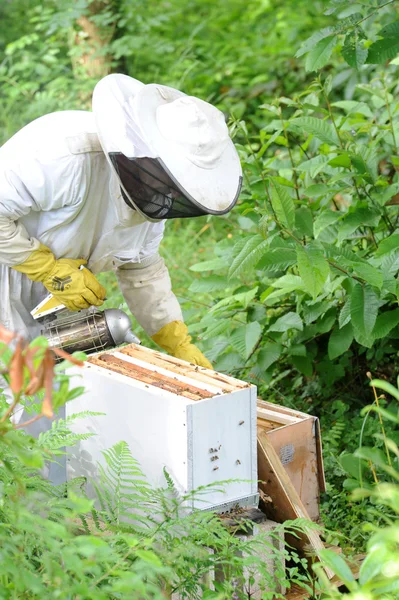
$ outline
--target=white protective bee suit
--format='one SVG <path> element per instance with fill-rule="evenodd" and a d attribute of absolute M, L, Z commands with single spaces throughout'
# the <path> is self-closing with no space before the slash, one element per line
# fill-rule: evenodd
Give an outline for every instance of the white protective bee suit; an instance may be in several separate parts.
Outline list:
<path fill-rule="evenodd" d="M 172 291 L 168 271 L 157 251 L 164 232 L 164 221 L 150 222 L 138 212 L 131 209 L 123 200 L 119 183 L 107 160 L 97 136 L 93 113 L 81 111 L 67 111 L 46 115 L 29 124 L 8 141 L 0 150 L 0 324 L 32 338 L 40 333 L 40 328 L 33 320 L 29 312 L 49 293 L 40 282 L 34 282 L 9 266 L 21 264 L 41 243 L 51 248 L 57 258 L 86 258 L 88 268 L 95 274 L 116 269 L 121 288 L 129 307 L 138 321 L 151 336 L 169 322 L 182 319 L 180 307 Z"/>
<path fill-rule="evenodd" d="M 68 111 L 49 114 L 27 125 L 0 148 L 0 324 L 31 339 L 40 334 L 40 327 L 29 314 L 44 299 L 54 282 L 37 276 L 36 261 L 40 259 L 41 269 L 49 279 L 52 272 L 47 262 L 64 265 L 63 259 L 86 259 L 88 270 L 82 272 L 76 267 L 69 280 L 88 273 L 93 280 L 96 274 L 112 270 L 116 271 L 122 293 L 132 313 L 145 330 L 162 348 L 178 357 L 211 367 L 210 363 L 190 341 L 178 302 L 172 291 L 168 270 L 157 252 L 165 230 L 163 218 L 190 217 L 205 214 L 226 214 L 237 201 L 242 179 L 240 163 L 222 114 L 215 107 L 170 88 L 153 84 L 147 85 L 124 75 L 109 75 L 97 84 L 93 99 L 93 112 Z M 64 465 L 54 465 L 49 477 L 55 484 L 64 481 Z M 30 426 L 29 433 L 36 435 L 49 425 L 40 421 Z"/>
<path fill-rule="evenodd" d="M 29 313 L 46 296 L 50 284 L 35 272 L 31 258 L 39 257 L 43 270 L 49 253 L 55 263 L 61 259 L 86 259 L 88 272 L 95 274 L 115 269 L 122 292 L 131 311 L 149 335 L 162 331 L 164 326 L 182 321 L 181 309 L 172 291 L 168 270 L 157 253 L 164 229 L 164 218 L 191 217 L 206 214 L 226 214 L 237 201 L 242 179 L 240 161 L 221 112 L 202 100 L 189 97 L 177 90 L 154 84 L 146 85 L 128 76 L 115 74 L 106 77 L 97 84 L 93 94 L 93 113 L 82 111 L 58 112 L 41 117 L 25 127 L 0 148 L 0 323 L 12 330 L 32 338 L 41 332 Z M 157 337 L 160 347 L 169 348 L 168 339 L 164 343 Z"/>

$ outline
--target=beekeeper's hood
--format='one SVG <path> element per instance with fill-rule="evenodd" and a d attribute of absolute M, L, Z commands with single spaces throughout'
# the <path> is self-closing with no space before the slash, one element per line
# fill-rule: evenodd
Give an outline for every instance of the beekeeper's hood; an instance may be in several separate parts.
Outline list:
<path fill-rule="evenodd" d="M 230 138 L 223 114 L 213 106 L 197 98 L 188 96 L 175 89 L 155 84 L 146 85 L 128 76 L 113 74 L 104 78 L 96 85 L 93 96 L 93 108 L 98 134 L 104 151 L 119 180 L 125 201 L 144 215 L 148 220 L 199 216 L 207 214 L 221 215 L 228 212 L 235 205 L 241 188 L 242 172 L 237 152 Z"/>

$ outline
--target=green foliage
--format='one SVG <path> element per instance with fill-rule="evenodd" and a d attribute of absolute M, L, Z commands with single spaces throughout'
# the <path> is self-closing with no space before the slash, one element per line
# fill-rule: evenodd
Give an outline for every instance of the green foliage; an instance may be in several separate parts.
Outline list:
<path fill-rule="evenodd" d="M 337 0 L 331 2 L 331 8 L 327 9 L 327 14 L 335 16 L 336 24 L 315 33 L 302 44 L 297 56 L 307 55 L 305 68 L 309 71 L 316 71 L 326 66 L 335 48 L 339 49 L 343 57 L 349 66 L 358 70 L 366 63 L 373 64 L 382 64 L 394 58 L 399 52 L 399 20 L 395 19 L 395 15 L 392 10 L 395 0 L 386 2 L 382 0 L 376 3 L 354 3 L 348 8 L 344 6 L 344 2 Z M 380 22 L 381 18 L 386 24 L 381 28 L 377 28 Z"/>
<path fill-rule="evenodd" d="M 358 416 L 358 409 L 367 402 L 364 383 L 368 369 L 383 379 L 392 377 L 398 354 L 399 325 L 398 294 L 399 251 L 398 247 L 399 141 L 397 8 L 394 2 L 312 2 L 285 0 L 280 3 L 236 0 L 227 3 L 204 0 L 147 2 L 124 0 L 89 1 L 15 0 L 0 5 L 0 141 L 5 140 L 26 122 L 52 110 L 89 108 L 93 84 L 109 70 L 124 72 L 147 82 L 159 81 L 203 97 L 234 117 L 229 123 L 242 159 L 245 184 L 238 208 L 225 218 L 169 222 L 162 249 L 190 330 L 217 369 L 257 383 L 262 396 L 321 416 L 329 490 L 323 500 L 323 519 L 329 529 L 339 529 L 347 544 L 361 549 L 369 534 L 362 529 L 367 500 L 346 502 L 360 458 L 354 456 L 349 479 L 344 472 L 361 442 L 384 451 L 384 441 L 373 435 L 379 431 L 378 420 Z M 40 449 L 26 445 L 19 432 L 7 433 L 17 460 L 35 466 L 43 460 Z M 113 274 L 100 275 L 107 288 L 107 305 L 127 309 Z M 115 520 L 125 527 L 124 516 L 116 511 L 104 480 L 100 494 L 110 527 Z M 397 425 L 390 404 L 380 401 L 379 413 L 387 419 L 390 440 L 398 444 Z M 124 561 L 121 578 L 143 597 L 155 592 L 144 589 L 140 573 L 134 580 Z M 57 453 L 69 427 L 61 425 L 45 442 Z M 70 392 L 65 379 L 57 405 L 66 401 Z M 85 18 L 95 25 L 96 40 L 85 28 Z M 145 345 L 153 343 L 134 325 Z M 381 516 L 368 513 L 369 520 L 379 524 Z M 136 486 L 136 465 L 132 464 L 132 486 Z M 196 556 L 192 545 L 186 552 Z M 124 454 L 122 446 L 112 450 Z"/>
<path fill-rule="evenodd" d="M 253 113 L 261 95 L 278 88 L 283 94 L 290 94 L 295 88 L 300 73 L 290 71 L 287 67 L 301 39 L 318 24 L 326 21 L 318 8 L 302 0 L 298 2 L 288 0 L 276 11 L 271 2 L 233 0 L 227 4 L 210 0 L 176 0 L 153 3 L 136 0 L 133 9 L 131 0 L 78 0 L 44 0 L 40 4 L 35 0 L 14 0 L 1 7 L 0 52 L 5 52 L 0 68 L 0 143 L 26 122 L 47 112 L 64 109 L 89 108 L 92 89 L 97 80 L 111 70 L 126 73 L 149 83 L 156 81 L 185 89 L 188 94 L 196 94 L 219 103 L 238 117 Z"/>
<path fill-rule="evenodd" d="M 276 539 L 286 530 L 296 534 L 304 530 L 306 524 L 292 522 L 266 536 L 239 536 L 225 526 L 221 518 L 211 512 L 188 511 L 193 498 L 207 492 L 206 487 L 181 497 L 176 490 L 171 476 L 165 472 L 166 489 L 154 489 L 148 483 L 138 463 L 134 459 L 126 442 L 121 441 L 103 453 L 104 463 L 99 465 L 100 480 L 91 482 L 97 490 L 97 503 L 86 497 L 86 478 L 80 477 L 55 487 L 43 478 L 42 468 L 58 459 L 66 448 L 94 434 L 75 434 L 69 429 L 76 419 L 99 414 L 86 412 L 53 421 L 51 428 L 35 439 L 25 433 L 23 424 L 14 425 L 9 421 L 10 413 L 5 397 L 1 395 L 0 406 L 0 596 L 5 599 L 44 600 L 56 597 L 67 600 L 77 597 L 109 600 L 123 597 L 161 599 L 168 593 L 178 593 L 180 597 L 226 599 L 247 597 L 247 590 L 237 585 L 246 572 L 249 589 L 253 584 L 255 575 L 265 598 L 275 598 L 275 581 L 288 586 L 295 581 L 305 584 L 304 562 L 296 555 L 277 549 Z M 6 351 L 3 343 L 4 377 L 15 383 L 15 375 L 9 376 L 10 370 L 14 371 L 18 352 Z M 266 554 L 276 558 L 277 572 L 272 574 L 262 557 Z M 288 578 L 281 559 L 290 557 L 296 566 Z M 208 574 L 218 571 L 216 586 L 211 585 Z M 245 532 L 252 525 L 243 522 L 239 525 Z M 64 373 L 62 385 L 70 382 Z M 34 339 L 33 347 L 43 341 Z M 43 418 L 39 412 L 32 420 Z M 83 391 L 78 387 L 75 396 Z M 222 481 L 217 489 L 224 489 Z M 5 339 L 4 327 L 0 332 Z"/>
<path fill-rule="evenodd" d="M 343 593 L 334 588 L 319 569 L 319 575 L 328 598 L 349 598 L 358 597 L 376 600 L 380 598 L 393 599 L 398 597 L 399 587 L 399 555 L 398 546 L 399 524 L 399 449 L 395 441 L 387 437 L 383 419 L 379 418 L 380 433 L 374 435 L 383 441 L 384 449 L 361 445 L 354 454 L 342 454 L 340 463 L 349 476 L 347 487 L 352 490 L 352 499 L 363 503 L 366 513 L 373 516 L 374 524 L 364 522 L 363 528 L 372 534 L 367 543 L 367 553 L 361 565 L 358 582 L 354 577 L 345 558 L 336 554 L 330 550 L 322 550 L 321 555 L 321 563 L 331 569 L 346 586 L 348 593 Z M 371 384 L 375 392 L 375 402 L 363 410 L 365 415 L 375 412 L 381 417 L 389 416 L 389 420 L 399 424 L 399 389 L 384 381 L 374 380 Z M 381 407 L 376 389 L 381 389 L 393 395 L 395 402 L 390 413 Z M 383 511 L 385 515 L 385 522 L 377 525 L 376 515 L 380 515 Z"/>
<path fill-rule="evenodd" d="M 269 134 L 254 135 L 254 142 L 243 129 L 243 143 L 240 149 L 246 175 L 246 184 L 239 210 L 249 223 L 249 228 L 236 236 L 234 246 L 222 241 L 214 248 L 219 261 L 202 264 L 201 271 L 210 273 L 191 286 L 191 291 L 212 293 L 215 310 L 191 329 L 196 332 L 214 330 L 217 323 L 230 319 L 229 330 L 217 329 L 216 339 L 220 342 L 220 364 L 228 370 L 228 358 L 238 341 L 245 338 L 243 320 L 262 336 L 245 353 L 240 343 L 238 352 L 242 357 L 242 376 L 247 377 L 262 370 L 262 347 L 273 341 L 284 349 L 278 368 L 292 367 L 312 378 L 315 372 L 328 386 L 344 377 L 345 367 L 325 374 L 316 367 L 323 362 L 325 352 L 333 362 L 349 351 L 354 360 L 368 348 L 367 358 L 372 361 L 389 339 L 395 340 L 397 335 L 397 295 L 395 278 L 399 267 L 395 242 L 396 206 L 387 204 L 398 183 L 395 167 L 391 160 L 396 151 L 394 132 L 399 123 L 396 116 L 386 125 L 388 109 L 395 115 L 395 104 L 389 95 L 383 104 L 378 97 L 374 123 L 370 123 L 365 115 L 357 113 L 351 118 L 350 111 L 365 100 L 362 88 L 354 105 L 340 105 L 334 109 L 328 97 L 328 84 L 317 81 L 299 98 L 286 103 L 284 99 L 274 107 L 280 117 L 278 121 L 272 119 L 264 128 Z M 271 147 L 260 157 L 262 144 L 275 129 L 282 127 L 287 132 L 288 145 L 273 156 Z M 228 286 L 231 299 L 250 291 L 249 301 L 244 308 L 224 301 L 222 295 Z M 324 158 L 322 171 L 302 170 L 301 165 Z M 314 95 L 319 90 L 325 104 L 304 102 L 302 98 Z M 230 265 L 228 279 L 215 271 L 223 262 Z M 304 354 L 299 361 L 292 349 L 304 343 Z M 391 165 L 387 174 L 378 171 L 384 162 Z M 231 359 L 233 368 L 239 367 L 235 354 Z"/>

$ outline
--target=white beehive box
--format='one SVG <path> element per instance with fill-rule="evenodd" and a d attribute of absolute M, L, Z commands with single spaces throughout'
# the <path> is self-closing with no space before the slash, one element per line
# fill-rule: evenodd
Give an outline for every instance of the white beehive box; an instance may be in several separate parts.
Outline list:
<path fill-rule="evenodd" d="M 127 442 L 134 458 L 138 461 L 150 483 L 158 487 L 165 487 L 164 467 L 174 480 L 177 488 L 181 494 L 223 481 L 235 480 L 207 492 L 194 500 L 193 507 L 200 509 L 228 510 L 235 506 L 254 506 L 257 502 L 256 387 L 218 373 L 201 368 L 140 346 L 132 345 L 113 351 L 98 354 L 90 358 L 82 369 L 75 368 L 72 385 L 83 385 L 86 391 L 82 396 L 66 405 L 67 415 L 84 411 L 104 412 L 106 416 L 90 417 L 75 421 L 74 432 L 92 432 L 98 434 L 80 443 L 73 450 L 67 466 L 67 479 L 82 475 L 95 480 L 98 474 L 97 462 L 104 463 L 102 452 L 121 440 Z"/>

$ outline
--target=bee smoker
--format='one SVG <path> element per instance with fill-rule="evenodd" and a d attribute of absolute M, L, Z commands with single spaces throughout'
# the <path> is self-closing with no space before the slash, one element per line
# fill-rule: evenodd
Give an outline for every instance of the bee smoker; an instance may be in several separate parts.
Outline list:
<path fill-rule="evenodd" d="M 64 314 L 46 316 L 43 321 L 42 335 L 49 340 L 49 347 L 58 347 L 71 354 L 78 351 L 89 354 L 116 347 L 124 343 L 140 343 L 140 341 L 131 330 L 131 324 L 128 315 L 119 309 L 108 309 L 101 311 L 92 308 L 72 314 L 69 310 Z"/>
<path fill-rule="evenodd" d="M 49 340 L 49 346 L 62 349 L 70 354 L 80 351 L 89 354 L 116 347 L 124 343 L 133 343 L 140 344 L 140 341 L 131 330 L 131 324 L 128 315 L 120 309 L 108 309 L 101 311 L 93 306 L 87 309 L 76 312 L 70 311 L 50 293 L 31 312 L 32 318 L 41 324 L 41 334 Z"/>

